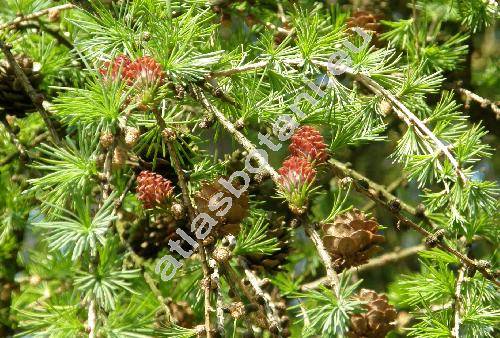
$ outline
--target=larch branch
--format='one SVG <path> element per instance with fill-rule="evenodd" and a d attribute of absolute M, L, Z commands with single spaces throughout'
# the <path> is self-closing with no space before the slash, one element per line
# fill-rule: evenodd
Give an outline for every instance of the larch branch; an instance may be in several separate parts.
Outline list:
<path fill-rule="evenodd" d="M 336 271 L 332 260 L 330 255 L 324 246 L 323 242 L 319 234 L 316 229 L 310 224 L 305 225 L 305 229 L 309 237 L 312 241 L 317 250 L 320 257 L 325 267 L 327 275 L 326 279 L 333 289 L 338 297 L 340 291 L 340 286 L 339 277 Z"/>
<path fill-rule="evenodd" d="M 414 255 L 422 251 L 427 247 L 423 244 L 418 245 L 407 248 L 398 250 L 374 258 L 370 260 L 366 263 L 357 267 L 353 267 L 348 270 L 349 273 L 359 272 L 363 272 L 371 269 L 383 266 L 387 264 L 399 261 Z M 301 286 L 301 290 L 309 290 L 318 288 L 321 285 L 323 285 L 328 282 L 328 277 L 324 277 L 319 279 Z"/>
<path fill-rule="evenodd" d="M 92 299 L 89 304 L 88 309 L 88 315 L 87 320 L 88 324 L 89 338 L 93 338 L 96 337 L 97 316 L 96 311 L 96 305 L 94 300 Z"/>
<path fill-rule="evenodd" d="M 327 62 L 315 60 L 310 61 L 315 65 L 324 68 L 334 68 L 340 72 L 349 74 L 358 80 L 375 94 L 383 96 L 391 102 L 398 112 L 400 112 L 399 116 L 409 125 L 414 125 L 424 135 L 434 142 L 436 147 L 450 162 L 454 168 L 457 175 L 464 184 L 468 180 L 460 165 L 448 148 L 429 128 L 394 95 L 379 84 L 369 76 L 358 72 L 349 67 L 341 65 L 334 65 Z M 259 69 L 267 67 L 272 61 L 265 61 L 265 60 L 239 66 L 231 69 L 212 72 L 211 77 L 231 76 L 236 74 Z M 284 62 L 290 65 L 297 66 L 303 64 L 304 60 L 297 60 L 285 60 Z"/>
<path fill-rule="evenodd" d="M 43 101 L 43 96 L 37 93 L 31 84 L 28 78 L 19 65 L 15 59 L 11 51 L 11 46 L 7 45 L 3 40 L 0 40 L 0 48 L 3 52 L 8 62 L 12 68 L 16 77 L 22 85 L 23 89 L 29 97 L 32 102 L 39 112 L 43 119 L 55 144 L 60 144 L 60 139 L 50 117 L 49 113 L 44 106 Z"/>
<path fill-rule="evenodd" d="M 256 151 L 256 147 L 242 133 L 238 131 L 232 123 L 227 119 L 223 113 L 208 100 L 203 92 L 200 88 L 193 86 L 193 93 L 195 98 L 202 104 L 205 109 L 213 114 L 222 125 L 234 138 L 246 150 L 256 158 L 259 163 L 259 166 L 268 172 L 274 183 L 278 186 L 279 184 L 279 175 L 276 171 L 261 154 Z M 331 258 L 326 250 L 318 233 L 310 224 L 306 224 L 305 227 L 308 234 L 316 247 L 325 266 L 332 285 L 338 293 L 339 282 L 338 284 L 338 277 L 333 267 L 333 264 Z"/>
<path fill-rule="evenodd" d="M 468 106 L 470 101 L 474 101 L 478 103 L 482 108 L 486 108 L 489 107 L 495 114 L 497 120 L 499 120 L 500 118 L 500 108 L 496 102 L 492 102 L 491 100 L 484 98 L 469 90 L 461 87 L 457 87 L 456 90 L 465 97 L 465 101 L 466 109 Z"/>
<path fill-rule="evenodd" d="M 4 119 L 1 120 L 1 121 L 11 140 L 11 141 L 15 146 L 18 152 L 21 157 L 21 159 L 28 160 L 29 160 L 29 156 L 24 146 L 20 141 L 16 134 L 13 130 L 8 122 Z"/>
<path fill-rule="evenodd" d="M 41 134 L 36 136 L 33 141 L 29 144 L 29 148 L 33 148 L 40 144 L 40 143 L 44 141 L 49 137 L 49 132 L 45 132 Z M 0 167 L 8 164 L 14 160 L 20 153 L 19 150 L 14 151 L 16 152 L 11 153 L 5 157 L 0 161 Z"/>
<path fill-rule="evenodd" d="M 386 202 L 374 193 L 375 189 L 371 189 L 369 182 L 365 179 L 360 179 L 352 176 L 352 171 L 338 161 L 330 160 L 330 164 L 336 175 L 342 178 L 349 177 L 352 179 L 353 187 L 359 192 L 371 199 L 391 213 L 400 223 L 413 229 L 428 239 L 434 235 L 431 232 L 404 216 L 401 212 L 400 204 L 396 203 Z M 492 266 L 489 264 L 483 264 L 468 257 L 457 250 L 446 244 L 443 236 L 443 240 L 437 242 L 435 246 L 455 256 L 466 265 L 471 268 L 480 272 L 486 278 L 494 283 L 498 287 L 500 283 L 497 278 L 497 273 L 489 270 L 487 265 Z"/>
<path fill-rule="evenodd" d="M 224 305 L 221 285 L 220 281 L 220 277 L 219 268 L 216 261 L 213 259 L 209 259 L 209 266 L 214 270 L 211 276 L 211 280 L 215 283 L 217 288 L 215 292 L 216 296 L 216 314 L 217 322 L 216 320 L 218 334 L 219 334 L 223 337 L 225 336 L 224 319 Z"/>
<path fill-rule="evenodd" d="M 183 201 L 188 211 L 189 218 L 192 223 L 195 218 L 195 210 L 192 204 L 190 196 L 189 189 L 178 155 L 174 147 L 172 138 L 168 129 L 165 121 L 158 110 L 154 109 L 153 112 L 157 122 L 171 158 L 171 162 L 178 178 L 179 184 L 181 188 Z M 211 291 L 209 287 L 204 287 L 204 300 L 205 306 L 204 310 L 206 337 L 211 338 L 210 313 L 211 309 L 210 302 L 210 297 Z M 210 280 L 210 274 L 207 257 L 203 243 L 201 240 L 197 239 L 199 246 L 199 251 L 203 273 L 206 280 Z"/>
<path fill-rule="evenodd" d="M 454 325 L 451 333 L 452 337 L 459 338 L 460 336 L 460 326 L 461 320 L 460 316 L 462 304 L 461 303 L 461 296 L 462 284 L 464 280 L 465 276 L 466 267 L 462 266 L 459 270 L 458 276 L 456 281 L 454 299 L 453 307 L 454 309 Z"/>
<path fill-rule="evenodd" d="M 422 121 L 412 112 L 394 95 L 384 88 L 371 78 L 369 76 L 359 73 L 352 72 L 351 75 L 355 76 L 357 79 L 376 94 L 383 96 L 391 102 L 397 110 L 401 112 L 406 117 L 405 122 L 410 123 L 410 125 L 414 125 L 426 136 L 433 141 L 438 150 L 446 156 L 454 168 L 458 176 L 465 184 L 468 180 L 459 163 L 451 153 L 448 147 L 428 128 L 426 124 Z"/>
<path fill-rule="evenodd" d="M 63 45 L 67 48 L 71 50 L 75 48 L 74 47 L 72 43 L 62 34 L 60 30 L 51 28 L 36 21 L 31 21 L 33 22 L 24 22 L 19 24 L 19 28 L 23 29 L 27 29 L 32 28 L 43 31 L 47 33 L 53 37 L 59 44 Z"/>
<path fill-rule="evenodd" d="M 269 326 L 270 332 L 276 334 L 280 337 L 282 336 L 283 329 L 280 323 L 279 317 L 276 309 L 269 295 L 262 290 L 261 286 L 262 282 L 249 267 L 244 257 L 240 257 L 238 261 L 240 265 L 243 269 L 248 280 L 252 288 L 255 293 L 261 300 L 265 309 L 266 316 Z"/>
<path fill-rule="evenodd" d="M 71 3 L 60 5 L 41 10 L 27 15 L 20 16 L 13 20 L 4 24 L 0 25 L 0 30 L 15 28 L 19 23 L 26 21 L 33 20 L 46 15 L 52 12 L 63 11 L 65 10 L 77 8 L 77 6 Z"/>
<path fill-rule="evenodd" d="M 224 128 L 228 132 L 232 135 L 235 140 L 250 154 L 254 154 L 254 157 L 258 162 L 261 168 L 265 169 L 270 175 L 274 182 L 277 183 L 279 178 L 279 175 L 273 167 L 269 165 L 267 161 L 261 154 L 256 151 L 257 150 L 250 140 L 249 140 L 239 131 L 235 128 L 234 124 L 230 122 L 220 110 L 208 100 L 204 93 L 200 88 L 196 86 L 192 86 L 193 93 L 195 98 L 199 101 L 206 110 L 214 115 Z"/>
<path fill-rule="evenodd" d="M 239 66 L 225 70 L 214 71 L 210 73 L 210 74 L 209 78 L 224 77 L 231 76 L 237 74 L 255 70 L 266 67 L 269 63 L 269 61 L 261 61 L 254 63 L 250 63 Z"/>
<path fill-rule="evenodd" d="M 400 200 L 395 196 L 384 186 L 374 182 L 365 176 L 351 168 L 350 168 L 345 164 L 341 162 L 331 158 L 330 162 L 333 166 L 332 165 L 333 170 L 338 169 L 343 176 L 347 176 L 364 183 L 369 186 L 369 190 L 376 196 L 380 199 L 387 202 L 392 202 L 397 201 L 401 209 L 411 215 L 423 220 L 429 226 L 434 229 L 438 227 L 426 216 L 424 211 L 414 207 Z M 372 202 L 376 202 L 372 200 Z"/>
<path fill-rule="evenodd" d="M 240 294 L 239 290 L 244 294 L 246 298 L 250 301 L 253 299 L 251 295 L 238 278 L 236 274 L 230 264 L 226 262 L 227 263 L 220 263 L 220 271 L 226 280 L 227 284 L 229 288 L 233 294 L 236 300 L 241 302 L 244 300 Z M 252 321 L 250 320 L 250 316 L 246 315 L 242 317 L 244 322 L 247 328 L 249 333 L 251 333 L 251 337 L 254 337 L 254 333 L 252 327 Z M 263 314 L 262 312 L 262 316 L 266 316 Z"/>
<path fill-rule="evenodd" d="M 392 192 L 398 188 L 406 179 L 403 175 L 401 175 L 395 180 L 386 187 L 385 189 L 387 192 L 392 194 Z M 370 200 L 360 209 L 365 212 L 366 212 L 370 210 L 377 205 L 376 204 L 376 203 Z"/>

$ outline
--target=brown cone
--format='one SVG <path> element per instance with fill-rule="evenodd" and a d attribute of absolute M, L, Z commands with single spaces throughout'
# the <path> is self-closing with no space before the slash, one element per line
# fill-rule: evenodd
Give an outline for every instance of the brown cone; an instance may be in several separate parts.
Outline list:
<path fill-rule="evenodd" d="M 28 113 L 34 111 L 35 108 L 32 103 L 29 97 L 25 92 L 21 84 L 17 79 L 12 68 L 6 59 L 0 60 L 0 117 L 6 113 L 14 114 L 19 117 L 24 117 Z M 32 86 L 36 89 L 41 82 L 40 65 L 39 63 L 34 63 L 33 60 L 28 57 L 21 54 L 13 56 L 21 68 L 28 78 Z"/>
<path fill-rule="evenodd" d="M 172 215 L 157 215 L 155 220 L 143 219 L 130 231 L 132 232 L 128 234 L 128 241 L 135 252 L 140 256 L 147 259 L 150 258 L 155 258 L 162 249 L 169 249 L 168 243 L 170 239 L 175 240 L 180 239 L 176 231 L 179 228 L 183 229 L 187 234 L 193 237 L 188 230 L 185 220 L 175 220 Z M 187 244 L 182 239 L 181 243 L 186 245 L 186 249 L 188 249 Z"/>
<path fill-rule="evenodd" d="M 369 45 L 374 45 L 378 47 L 382 47 L 383 45 L 379 39 L 379 35 L 383 32 L 383 28 L 379 21 L 381 20 L 383 16 L 379 14 L 375 14 L 374 12 L 360 10 L 353 13 L 351 17 L 347 19 L 347 27 L 351 29 L 358 27 L 362 29 L 367 33 L 373 35 Z M 350 31 L 355 35 L 358 35 L 354 31 Z"/>
<path fill-rule="evenodd" d="M 248 210 L 248 194 L 246 191 L 238 198 L 235 196 L 217 181 L 212 181 L 214 182 L 204 184 L 194 197 L 196 203 L 197 209 L 199 213 L 205 213 L 217 221 L 217 225 L 212 230 L 211 234 L 221 237 L 229 234 L 236 235 L 240 229 L 240 222 L 246 217 Z M 223 215 L 219 216 L 216 215 L 227 208 L 227 203 L 220 202 L 226 197 L 230 198 L 232 202 L 231 206 L 227 212 Z M 222 193 L 222 195 L 214 201 L 214 205 L 210 206 L 209 204 L 212 197 L 218 193 Z M 220 208 L 215 209 L 215 206 L 219 201 L 221 204 Z M 236 185 L 235 189 L 240 189 L 235 182 L 233 185 Z M 211 207 L 215 211 L 210 210 Z"/>
<path fill-rule="evenodd" d="M 323 229 L 324 233 L 323 240 L 325 247 L 330 254 L 334 262 L 336 270 L 340 272 L 344 269 L 366 263 L 373 253 L 379 250 L 378 244 L 384 241 L 384 237 L 376 234 L 379 225 L 375 219 L 366 219 L 365 215 L 357 209 L 352 210 L 339 216 L 332 223 L 324 224 Z"/>
<path fill-rule="evenodd" d="M 359 27 L 366 31 L 373 32 L 376 36 L 382 32 L 382 27 L 379 21 L 382 17 L 380 15 L 373 13 L 369 11 L 364 11 L 360 10 L 353 13 L 350 18 L 347 19 L 347 27 L 352 28 Z"/>
<path fill-rule="evenodd" d="M 195 318 L 194 313 L 190 306 L 187 302 L 183 301 L 176 302 L 170 302 L 168 305 L 172 315 L 176 321 L 179 326 L 186 328 L 193 328 L 195 323 Z"/>
<path fill-rule="evenodd" d="M 366 312 L 351 315 L 350 331 L 348 333 L 348 337 L 353 338 L 381 338 L 386 337 L 387 333 L 395 327 L 394 322 L 397 316 L 397 313 L 394 307 L 388 303 L 388 298 L 384 295 L 379 295 L 374 291 L 366 289 L 361 289 L 359 295 L 359 300 L 366 302 L 364 306 Z"/>

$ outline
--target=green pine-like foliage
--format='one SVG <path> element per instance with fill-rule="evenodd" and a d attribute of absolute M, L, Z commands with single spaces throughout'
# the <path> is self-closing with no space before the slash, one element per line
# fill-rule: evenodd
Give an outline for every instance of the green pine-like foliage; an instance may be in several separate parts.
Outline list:
<path fill-rule="evenodd" d="M 499 231 L 498 144 L 498 48 L 494 36 L 500 8 L 496 0 L 331 1 L 245 0 L 124 0 L 112 1 L 0 0 L 0 253 L 0 336 L 4 337 L 276 337 L 353 337 L 352 316 L 366 312 L 366 304 L 357 295 L 362 287 L 386 295 L 398 314 L 387 337 L 497 337 L 500 323 L 498 264 Z M 270 170 L 251 175 L 247 210 L 236 234 L 216 232 L 185 260 L 171 281 L 163 281 L 156 266 L 161 257 L 169 253 L 168 237 L 176 228 L 189 229 L 191 213 L 197 214 L 197 195 L 206 184 L 245 168 L 245 155 L 262 146 L 259 136 L 267 133 L 279 150 L 268 150 L 268 164 L 277 170 L 289 154 L 289 141 L 282 142 L 273 124 L 281 118 L 293 119 L 297 125 L 314 126 L 323 135 L 330 159 L 316 166 L 315 181 L 296 190 L 297 198 L 305 198 L 305 212 L 297 214 Z M 331 257 L 324 252 L 322 227 L 355 207 L 376 218 L 385 241 L 379 253 L 362 266 L 331 272 Z M 39 99 L 27 113 L 10 108 L 5 68 L 11 63 L 8 53 L 30 57 L 42 80 L 31 84 Z M 106 65 L 121 55 L 133 60 L 149 56 L 159 64 L 165 78 L 150 88 L 114 78 Z M 138 198 L 136 177 L 143 170 L 158 172 L 175 186 L 167 206 L 147 210 Z M 145 232 L 145 238 L 158 238 L 156 251 L 148 256 L 133 240 Z M 333 53 L 344 56 L 341 75 L 333 73 L 328 63 Z M 257 308 L 238 317 L 228 310 L 236 301 Z M 376 29 L 354 19 L 361 8 L 368 17 L 376 12 Z M 135 143 L 125 145 L 124 136 L 129 128 L 139 132 Z M 170 216 L 169 226 L 153 230 L 149 225 Z M 174 203 L 187 214 L 180 220 L 172 216 Z M 224 262 L 215 253 L 223 247 L 232 252 Z M 370 37 L 369 44 L 353 29 L 359 25 Z M 111 145 L 103 145 L 103 134 L 112 137 Z M 285 303 L 284 315 L 276 309 L 278 302 Z M 16 90 L 23 92 L 22 81 L 17 79 Z"/>

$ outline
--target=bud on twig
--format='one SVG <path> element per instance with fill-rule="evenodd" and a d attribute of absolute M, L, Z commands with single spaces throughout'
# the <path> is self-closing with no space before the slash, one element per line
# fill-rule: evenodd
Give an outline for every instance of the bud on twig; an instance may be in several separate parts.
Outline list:
<path fill-rule="evenodd" d="M 236 122 L 235 120 L 234 127 L 238 130 L 240 130 L 244 128 L 245 124 L 245 123 L 243 119 L 244 118 L 239 118 Z"/>
<path fill-rule="evenodd" d="M 370 186 L 369 185 L 368 181 L 365 180 L 365 179 L 361 179 L 357 181 L 358 185 L 362 188 L 366 190 L 368 190 Z"/>
<path fill-rule="evenodd" d="M 172 214 L 176 220 L 180 220 L 184 218 L 185 216 L 185 210 L 181 203 L 173 203 L 171 207 L 171 210 Z"/>
<path fill-rule="evenodd" d="M 113 154 L 112 165 L 115 168 L 119 168 L 123 166 L 126 162 L 128 158 L 128 153 L 126 149 L 121 145 L 118 145 L 114 150 Z"/>
<path fill-rule="evenodd" d="M 140 133 L 139 129 L 132 127 L 127 127 L 126 126 L 125 131 L 124 141 L 127 147 L 130 148 L 134 147 L 140 137 Z"/>
<path fill-rule="evenodd" d="M 439 229 L 433 234 L 427 237 L 425 241 L 426 246 L 430 247 L 430 248 L 434 247 L 443 240 L 445 234 L 445 230 L 443 229 Z"/>
<path fill-rule="evenodd" d="M 416 216 L 421 218 L 425 217 L 425 209 L 426 209 L 424 204 L 420 203 L 421 204 L 418 204 L 415 210 Z"/>
<path fill-rule="evenodd" d="M 200 125 L 201 128 L 206 129 L 210 128 L 213 124 L 214 122 L 214 118 L 211 114 L 207 114 L 205 115 L 204 115 L 199 125 Z"/>
<path fill-rule="evenodd" d="M 176 95 L 174 96 L 178 99 L 183 99 L 185 96 L 185 92 L 186 94 L 185 88 L 180 84 L 175 84 L 174 88 Z"/>
<path fill-rule="evenodd" d="M 391 211 L 397 213 L 399 213 L 401 210 L 401 203 L 399 199 L 395 199 L 391 201 L 390 200 L 389 206 Z"/>
<path fill-rule="evenodd" d="M 392 111 L 392 105 L 389 101 L 385 100 L 382 100 L 379 104 L 378 108 L 379 108 L 381 114 L 385 116 L 388 116 Z"/>
<path fill-rule="evenodd" d="M 48 13 L 48 18 L 50 22 L 55 22 L 59 20 L 60 18 L 60 10 L 56 8 L 52 9 L 50 9 Z"/>
<path fill-rule="evenodd" d="M 262 183 L 262 181 L 270 176 L 269 172 L 265 170 L 262 170 L 255 174 L 254 179 L 258 184 Z"/>
<path fill-rule="evenodd" d="M 109 148 L 113 143 L 114 138 L 112 133 L 108 132 L 105 132 L 101 133 L 100 139 L 99 139 L 101 147 L 102 147 L 105 149 Z"/>
<path fill-rule="evenodd" d="M 480 261 L 476 261 L 477 266 L 482 269 L 490 269 L 491 267 L 491 263 L 489 261 L 485 260 L 478 260 Z"/>
<path fill-rule="evenodd" d="M 339 180 L 339 185 L 341 188 L 345 188 L 349 187 L 350 184 L 352 184 L 353 180 L 351 177 L 345 177 Z"/>
<path fill-rule="evenodd" d="M 162 134 L 163 138 L 167 141 L 172 141 L 176 139 L 176 132 L 171 128 L 165 128 L 162 132 Z"/>
<path fill-rule="evenodd" d="M 213 251 L 212 256 L 218 263 L 226 263 L 230 260 L 232 256 L 232 252 L 226 247 L 218 247 Z"/>
<path fill-rule="evenodd" d="M 244 304 L 241 302 L 237 302 L 230 304 L 227 308 L 230 314 L 233 318 L 238 319 L 242 317 L 242 316 L 246 314 L 246 312 Z"/>
<path fill-rule="evenodd" d="M 201 324 L 196 326 L 195 326 L 194 330 L 197 337 L 201 337 L 206 335 L 206 332 L 205 325 Z"/>
<path fill-rule="evenodd" d="M 206 277 L 200 280 L 200 286 L 203 290 L 208 289 L 214 289 L 213 286 L 212 279 L 210 277 Z"/>

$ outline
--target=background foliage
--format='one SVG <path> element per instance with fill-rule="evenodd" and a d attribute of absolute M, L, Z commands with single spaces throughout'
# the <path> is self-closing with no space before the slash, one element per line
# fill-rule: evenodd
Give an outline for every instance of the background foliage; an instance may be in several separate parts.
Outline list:
<path fill-rule="evenodd" d="M 133 176 L 143 170 L 154 170 L 173 182 L 175 203 L 182 203 L 183 190 L 174 163 L 178 158 L 193 202 L 203 184 L 243 167 L 242 158 L 249 151 L 221 119 L 216 118 L 196 93 L 197 88 L 252 143 L 258 145 L 258 132 L 273 134 L 272 125 L 280 115 L 294 116 L 301 125 L 315 125 L 324 137 L 333 160 L 319 167 L 314 192 L 308 193 L 309 211 L 301 217 L 292 215 L 270 179 L 252 179 L 249 212 L 243 220 L 230 261 L 220 265 L 220 295 L 210 291 L 208 301 L 214 309 L 233 302 L 235 283 L 250 272 L 264 282 L 269 304 L 285 302 L 291 336 L 337 337 L 348 333 L 352 314 L 363 312 L 363 304 L 356 295 L 361 287 L 384 293 L 399 313 L 390 337 L 493 337 L 499 334 L 498 249 L 499 232 L 498 177 L 500 162 L 498 151 L 499 51 L 497 41 L 498 2 L 493 0 L 335 1 L 210 1 L 192 0 L 74 1 L 71 9 L 49 12 L 29 20 L 28 14 L 70 2 L 46 0 L 0 0 L 0 39 L 12 46 L 12 54 L 30 57 L 39 76 L 34 89 L 42 95 L 61 142 L 53 141 L 41 116 L 25 96 L 29 108 L 25 112 L 11 108 L 12 100 L 0 95 L 0 275 L 0 336 L 81 337 L 193 337 L 206 321 L 207 300 L 199 283 L 207 273 L 199 254 L 187 260 L 171 282 L 162 282 L 154 270 L 157 259 L 168 252 L 166 233 L 159 236 L 161 244 L 145 254 L 133 240 L 149 234 L 161 215 L 144 209 L 134 193 Z M 377 218 L 385 242 L 379 256 L 394 253 L 397 259 L 378 262 L 376 266 L 344 271 L 336 288 L 317 284 L 326 274 L 324 263 L 308 235 L 308 224 L 328 223 L 353 206 Z M 147 110 L 130 98 L 138 94 L 123 81 L 107 81 L 102 64 L 124 54 L 133 60 L 150 55 L 161 65 L 167 79 L 154 90 Z M 237 319 L 224 312 L 225 336 L 241 337 L 252 327 L 256 336 L 272 337 L 269 322 L 258 328 L 249 314 Z M 102 145 L 101 134 L 113 134 L 116 147 L 122 146 L 117 139 L 129 127 L 140 131 L 140 138 L 120 162 Z M 302 99 L 298 107 L 307 114 L 301 119 L 289 108 L 298 94 L 308 90 L 308 79 L 320 86 L 329 78 L 329 87 L 321 86 L 326 94 L 314 104 Z M 350 71 L 339 76 L 329 76 L 323 64 L 339 49 L 351 57 Z M 360 47 L 362 40 L 348 28 L 358 26 L 370 30 L 371 44 L 356 53 L 345 47 L 346 40 Z M 11 88 L 6 56 L 1 54 L 0 89 L 2 95 Z M 397 218 L 400 212 L 431 235 L 443 228 L 444 239 L 422 235 Z M 269 164 L 277 169 L 288 155 L 287 143 L 277 152 L 270 152 Z M 440 241 L 488 272 L 489 277 L 452 253 L 431 246 Z M 264 261 L 280 252 L 279 267 L 266 268 Z M 222 245 L 223 235 L 206 248 L 210 259 L 213 248 Z M 414 122 L 390 97 L 407 108 L 422 125 Z M 166 126 L 176 136 L 170 142 L 161 135 Z M 244 304 L 254 303 L 242 289 Z M 219 315 L 209 314 L 213 329 Z M 397 202 L 384 196 L 385 192 L 395 195 Z M 423 132 L 422 124 L 438 141 Z M 407 249 L 413 250 L 411 255 L 399 255 Z M 373 90 L 372 80 L 383 89 Z M 242 288 L 255 289 L 254 285 L 243 284 Z M 351 177 L 351 184 L 340 178 Z"/>

